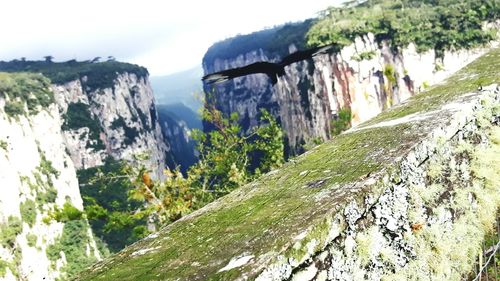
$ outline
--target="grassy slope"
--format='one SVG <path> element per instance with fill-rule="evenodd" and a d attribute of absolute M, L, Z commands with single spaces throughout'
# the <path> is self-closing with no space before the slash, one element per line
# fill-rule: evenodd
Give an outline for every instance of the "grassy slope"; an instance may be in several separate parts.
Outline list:
<path fill-rule="evenodd" d="M 211 204 L 189 216 L 161 230 L 156 237 L 140 241 L 82 274 L 77 280 L 167 280 L 180 278 L 180 280 L 231 279 L 242 274 L 254 276 L 266 266 L 275 262 L 279 254 L 287 256 L 298 254 L 292 247 L 294 237 L 308 229 L 323 242 L 326 236 L 323 222 L 354 200 L 361 200 L 367 192 L 377 194 L 377 188 L 366 190 L 355 184 L 368 175 L 376 177 L 377 173 L 391 168 L 398 157 L 405 154 L 438 123 L 434 123 L 427 126 L 417 123 L 368 129 L 341 135 L 333 140 L 317 147 L 281 168 Z M 476 88 L 478 84 L 486 85 L 500 82 L 498 67 L 500 63 L 500 49 L 496 48 L 480 58 L 442 84 L 436 86 L 409 101 L 382 114 L 367 123 L 373 123 L 407 115 L 419 111 L 428 111 Z M 252 262 L 237 269 L 218 273 L 218 270 L 227 265 L 231 258 L 246 253 L 256 257 Z"/>

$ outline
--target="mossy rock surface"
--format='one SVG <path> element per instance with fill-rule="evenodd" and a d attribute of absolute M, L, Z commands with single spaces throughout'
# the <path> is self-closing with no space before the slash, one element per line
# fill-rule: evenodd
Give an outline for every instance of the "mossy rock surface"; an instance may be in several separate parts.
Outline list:
<path fill-rule="evenodd" d="M 483 93 L 476 88 L 500 82 L 500 49 L 496 47 L 444 82 L 350 131 L 309 151 L 276 170 L 216 201 L 202 209 L 166 227 L 80 274 L 77 280 L 234 280 L 240 278 L 254 279 L 276 264 L 284 263 L 297 267 L 308 257 L 321 250 L 342 230 L 342 224 L 333 224 L 336 217 L 343 216 L 347 222 L 351 205 L 364 206 L 367 198 L 380 196 L 385 182 L 396 175 L 399 163 L 420 144 L 430 138 L 436 128 L 462 124 L 455 118 L 472 113 L 473 104 L 478 104 Z M 284 273 L 284 279 L 290 274 Z"/>

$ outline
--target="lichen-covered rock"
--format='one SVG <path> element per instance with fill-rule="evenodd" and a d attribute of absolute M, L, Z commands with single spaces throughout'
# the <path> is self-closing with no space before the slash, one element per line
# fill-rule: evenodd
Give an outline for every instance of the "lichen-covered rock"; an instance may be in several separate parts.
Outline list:
<path fill-rule="evenodd" d="M 76 280 L 286 280 L 297 278 L 324 280 L 421 280 L 457 280 L 469 271 L 484 236 L 493 222 L 500 203 L 500 126 L 500 74 L 498 68 L 500 61 L 500 49 L 495 48 L 445 81 L 324 144 L 318 146 L 276 170 L 164 228 L 82 273 Z"/>

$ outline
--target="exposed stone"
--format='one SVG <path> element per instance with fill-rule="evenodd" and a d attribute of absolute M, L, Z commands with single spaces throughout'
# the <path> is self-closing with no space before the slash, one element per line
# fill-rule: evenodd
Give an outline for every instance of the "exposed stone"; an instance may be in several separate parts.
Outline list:
<path fill-rule="evenodd" d="M 75 103 L 82 103 L 87 105 L 91 115 L 96 121 L 100 129 L 99 138 L 105 146 L 101 149 L 88 148 L 90 141 L 87 127 L 65 130 L 64 134 L 67 148 L 77 169 L 84 169 L 102 165 L 107 156 L 130 161 L 134 161 L 134 155 L 146 152 L 149 158 L 144 164 L 151 169 L 156 177 L 163 177 L 163 170 L 166 162 L 166 158 L 170 153 L 170 148 L 163 137 L 156 112 L 153 94 L 147 78 L 138 78 L 135 74 L 126 73 L 118 75 L 112 88 L 98 89 L 92 92 L 86 92 L 78 80 L 61 85 L 54 85 L 53 90 L 62 115 L 67 112 L 68 104 Z"/>
<path fill-rule="evenodd" d="M 18 277 L 13 278 L 10 268 L 2 280 L 11 280 L 53 280 L 61 276 L 57 269 L 53 269 L 51 263 L 46 254 L 47 247 L 59 239 L 63 231 L 64 224 L 53 220 L 47 223 L 43 221 L 55 207 L 62 208 L 65 202 L 69 202 L 79 210 L 83 210 L 82 199 L 80 195 L 76 174 L 76 170 L 70 157 L 65 152 L 64 138 L 61 129 L 62 120 L 56 105 L 52 105 L 33 116 L 20 116 L 18 120 L 10 119 L 0 111 L 0 139 L 7 140 L 8 146 L 7 150 L 0 149 L 0 181 L 2 189 L 0 199 L 0 232 L 6 231 L 9 217 L 14 216 L 22 221 L 24 214 L 20 207 L 27 199 L 38 203 L 37 209 L 24 211 L 35 217 L 34 224 L 23 223 L 22 232 L 16 236 L 14 250 L 4 246 L 0 246 L 0 259 L 11 264 L 16 269 Z M 92 234 L 88 231 L 89 243 L 81 246 L 89 248 L 89 256 L 94 256 L 96 260 L 101 258 Z M 49 191 L 50 187 L 57 193 L 54 202 L 38 202 L 38 198 Z M 41 169 L 41 165 L 50 165 L 57 173 L 49 174 Z M 26 238 L 29 233 L 36 236 L 36 245 L 32 246 Z M 57 263 L 64 263 L 62 257 Z"/>

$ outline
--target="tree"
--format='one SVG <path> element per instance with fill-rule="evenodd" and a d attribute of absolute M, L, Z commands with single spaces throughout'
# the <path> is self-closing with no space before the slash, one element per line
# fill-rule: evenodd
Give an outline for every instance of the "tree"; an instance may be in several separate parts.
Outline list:
<path fill-rule="evenodd" d="M 189 170 L 190 176 L 197 178 L 193 183 L 195 189 L 203 191 L 208 199 L 219 197 L 235 189 L 263 173 L 280 166 L 284 160 L 284 153 L 283 134 L 276 121 L 266 110 L 261 110 L 261 125 L 255 128 L 250 134 L 244 135 L 238 123 L 238 116 L 235 112 L 228 118 L 224 117 L 221 112 L 210 106 L 206 105 L 201 118 L 210 123 L 217 129 L 207 133 L 195 131 L 193 138 L 199 143 L 197 148 L 200 153 L 200 160 Z"/>
<path fill-rule="evenodd" d="M 44 56 L 45 62 L 48 63 L 52 63 L 53 61 L 53 59 L 54 57 L 50 55 L 46 55 L 48 56 Z"/>
<path fill-rule="evenodd" d="M 117 209 L 105 202 L 99 203 L 100 199 L 96 197 L 92 200 L 87 193 L 83 192 L 86 196 L 84 200 L 90 204 L 85 209 L 92 224 L 96 224 L 95 220 L 105 221 L 100 224 L 107 233 L 116 233 L 122 229 L 136 229 L 133 224 L 135 219 L 136 223 L 143 222 L 143 218 L 148 218 L 148 222 L 154 222 L 157 227 L 176 220 L 239 187 L 260 175 L 282 165 L 284 158 L 283 134 L 275 119 L 265 110 L 261 110 L 261 117 L 262 125 L 254 129 L 250 134 L 244 135 L 238 123 L 238 115 L 233 113 L 228 119 L 212 106 L 207 106 L 203 113 L 203 119 L 213 124 L 216 130 L 206 133 L 199 131 L 193 132 L 194 138 L 198 140 L 199 161 L 188 170 L 186 175 L 182 174 L 178 168 L 165 170 L 166 179 L 163 181 L 153 180 L 150 175 L 150 171 L 143 165 L 133 165 L 123 161 L 112 169 L 106 165 L 107 173 L 93 171 L 89 174 L 99 174 L 92 182 L 98 182 L 101 190 L 107 190 L 111 187 L 116 189 L 113 194 L 117 194 L 118 190 L 122 189 L 128 193 L 125 206 L 136 206 L 133 210 L 121 208 Z M 135 163 L 143 163 L 148 155 L 137 155 Z M 129 212 L 129 219 L 125 220 L 125 212 Z M 120 184 L 124 188 L 117 188 Z"/>

